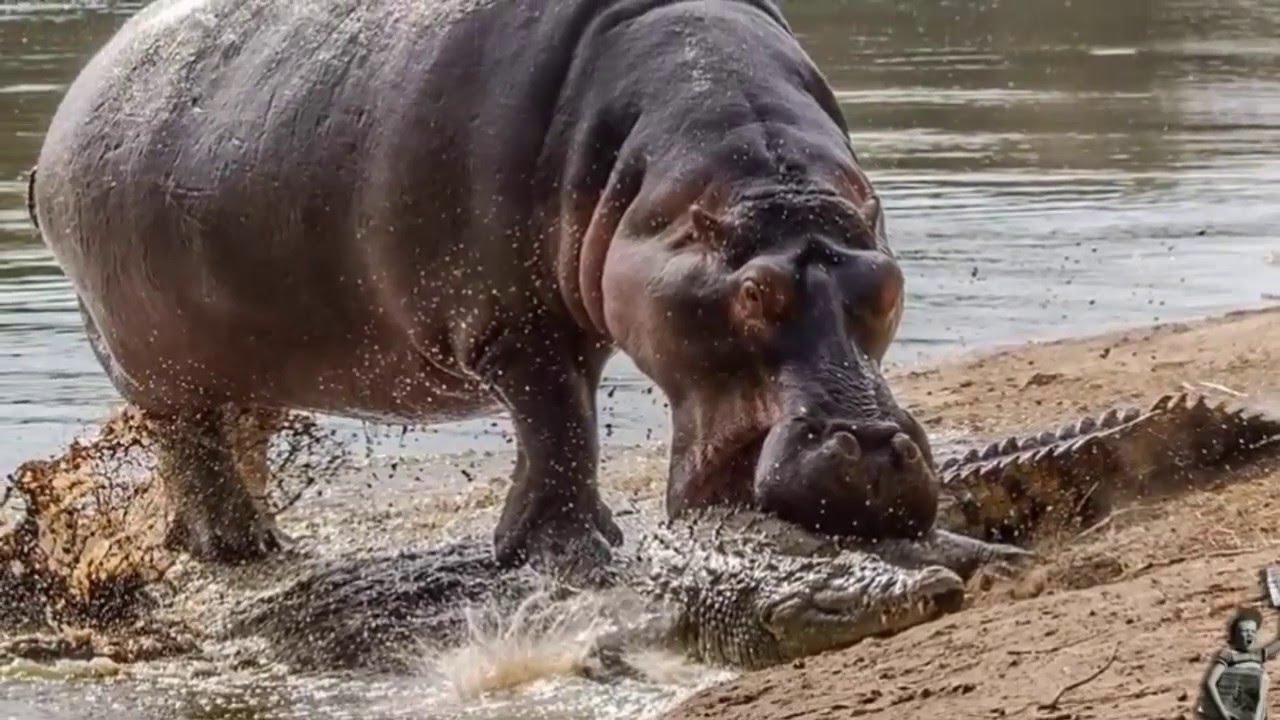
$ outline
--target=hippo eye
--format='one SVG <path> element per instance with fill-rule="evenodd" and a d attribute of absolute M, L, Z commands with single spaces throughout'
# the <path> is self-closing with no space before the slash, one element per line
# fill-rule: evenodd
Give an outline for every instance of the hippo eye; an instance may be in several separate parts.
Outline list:
<path fill-rule="evenodd" d="M 785 270 L 761 263 L 744 271 L 744 277 L 737 281 L 737 286 L 730 299 L 733 321 L 741 332 L 754 336 L 767 335 L 771 330 L 790 310 L 790 299 L 787 286 L 788 276 Z"/>

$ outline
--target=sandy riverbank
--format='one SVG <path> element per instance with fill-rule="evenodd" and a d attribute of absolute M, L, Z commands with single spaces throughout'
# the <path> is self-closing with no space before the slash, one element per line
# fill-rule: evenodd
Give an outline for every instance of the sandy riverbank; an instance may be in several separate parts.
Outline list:
<path fill-rule="evenodd" d="M 1211 488 L 1117 514 L 1106 527 L 1049 552 L 1040 566 L 1020 581 L 979 593 L 968 610 L 893 637 L 743 677 L 697 694 L 667 715 L 673 719 L 706 718 L 767 720 L 771 718 L 921 717 L 1166 718 L 1190 715 L 1207 657 L 1219 648 L 1224 626 L 1235 604 L 1264 606 L 1257 572 L 1264 564 L 1280 561 L 1280 458 L 1235 473 Z M 1082 413 L 1100 411 L 1114 405 L 1145 404 L 1163 393 L 1190 390 L 1211 396 L 1241 393 L 1244 400 L 1280 410 L 1280 307 L 1077 339 L 1032 344 L 952 360 L 934 367 L 902 371 L 891 379 L 898 395 L 935 432 L 993 439 L 1008 433 L 1049 428 Z M 1265 641 L 1280 631 L 1273 611 L 1261 630 Z M 1095 679 L 1066 690 L 1100 671 Z"/>

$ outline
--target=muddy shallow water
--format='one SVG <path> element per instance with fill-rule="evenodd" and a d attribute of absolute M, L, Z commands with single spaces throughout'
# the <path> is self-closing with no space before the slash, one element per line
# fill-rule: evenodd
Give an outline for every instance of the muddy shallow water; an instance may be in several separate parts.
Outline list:
<path fill-rule="evenodd" d="M 1190 316 L 1258 303 L 1280 283 L 1280 45 L 1280 4 L 1268 0 L 986 1 L 787 2 L 788 18 L 838 91 L 860 157 L 886 200 L 890 236 L 908 275 L 908 308 L 891 360 L 901 365 L 988 344 Z M 130 13 L 137 3 L 0 3 L 0 469 L 7 471 L 25 459 L 54 453 L 119 401 L 83 342 L 69 289 L 26 221 L 22 175 L 34 161 L 44 126 L 75 71 Z M 605 689 L 557 677 L 507 698 L 459 699 L 425 657 L 422 676 L 376 679 L 296 677 L 261 668 L 200 677 L 209 670 L 184 664 L 151 666 L 111 680 L 27 677 L 19 666 L 0 672 L 0 717 L 513 717 L 636 717 L 702 675 Z M 507 472 L 508 425 L 497 417 L 420 430 L 402 439 L 398 429 L 377 430 L 368 465 L 297 509 L 294 529 L 326 553 L 360 543 L 449 535 L 447 503 L 431 501 Z M 612 474 L 625 474 L 636 447 L 665 440 L 667 426 L 662 399 L 623 357 L 611 364 L 601 399 Z M 392 474 L 392 457 L 413 456 Z M 337 423 L 359 437 L 359 425 Z"/>

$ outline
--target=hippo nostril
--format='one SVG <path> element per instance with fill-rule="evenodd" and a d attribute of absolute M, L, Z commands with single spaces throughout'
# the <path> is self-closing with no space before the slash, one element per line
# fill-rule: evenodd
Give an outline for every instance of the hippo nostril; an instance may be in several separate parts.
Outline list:
<path fill-rule="evenodd" d="M 861 456 L 861 449 L 856 439 L 852 433 L 846 430 L 840 429 L 831 434 L 828 442 L 842 455 L 851 460 L 858 460 Z"/>
<path fill-rule="evenodd" d="M 904 433 L 896 433 L 891 440 L 891 446 L 903 464 L 911 464 L 917 462 L 921 456 L 919 448 L 911 438 Z"/>

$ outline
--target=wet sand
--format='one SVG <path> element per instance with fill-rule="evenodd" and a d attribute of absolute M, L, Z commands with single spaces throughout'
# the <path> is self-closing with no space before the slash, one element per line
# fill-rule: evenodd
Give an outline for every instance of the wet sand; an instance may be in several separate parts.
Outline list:
<path fill-rule="evenodd" d="M 1267 608 L 1258 573 L 1265 564 L 1280 561 L 1280 504 L 1273 490 L 1280 481 L 1280 458 L 1274 457 L 1223 475 L 1210 486 L 1165 501 L 1119 509 L 1107 523 L 1055 548 L 1043 548 L 1044 560 L 1023 578 L 979 591 L 965 610 L 936 622 L 793 665 L 749 674 L 698 693 L 667 714 L 667 718 L 767 719 L 772 718 L 922 717 L 1149 718 L 1190 717 L 1207 660 L 1219 648 L 1234 605 Z M 1238 399 L 1280 412 L 1280 307 L 1058 342 L 1029 344 L 899 373 L 892 381 L 900 398 L 923 416 L 932 432 L 992 439 L 1008 433 L 1051 427 L 1078 413 L 1101 411 L 1115 404 L 1146 403 L 1165 392 L 1189 391 Z M 1280 626 L 1265 608 L 1261 640 L 1269 642 Z"/>

